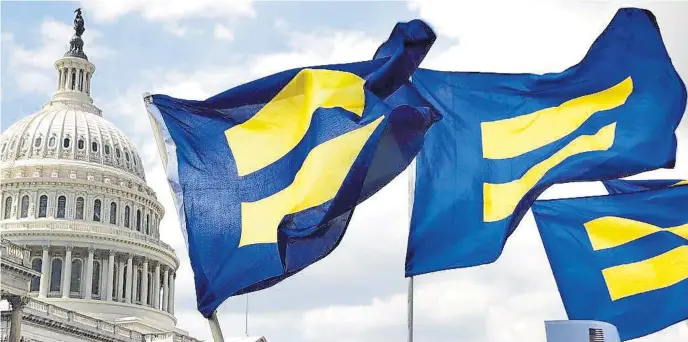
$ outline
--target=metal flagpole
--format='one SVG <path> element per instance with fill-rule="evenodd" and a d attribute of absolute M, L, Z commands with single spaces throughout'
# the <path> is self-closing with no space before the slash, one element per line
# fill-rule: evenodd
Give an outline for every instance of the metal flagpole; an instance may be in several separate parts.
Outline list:
<path fill-rule="evenodd" d="M 220 325 L 215 311 L 214 310 L 211 316 L 208 320 L 211 332 L 214 342 L 224 342 L 224 340 Z"/>
<path fill-rule="evenodd" d="M 407 308 L 407 323 L 408 333 L 407 342 L 413 342 L 413 313 L 414 291 L 414 278 L 409 276 L 408 283 L 408 288 L 407 293 L 408 297 Z M 415 158 L 410 164 L 408 168 L 409 172 L 408 191 L 409 215 L 409 228 L 410 226 L 410 220 L 412 215 L 413 207 L 415 184 L 416 163 Z"/>
<path fill-rule="evenodd" d="M 160 130 L 160 126 L 165 124 L 157 121 L 159 120 L 148 110 L 148 105 L 152 103 L 151 93 L 146 92 L 142 94 L 146 111 L 149 117 L 154 135 L 165 172 L 167 172 L 167 155 L 164 140 L 161 136 Z M 217 316 L 215 310 L 208 320 L 214 342 L 224 342 L 224 340 Z M 173 192 L 172 197 L 176 209 L 178 206 L 177 199 Z"/>
<path fill-rule="evenodd" d="M 246 294 L 245 297 L 246 297 L 245 308 L 245 336 L 247 337 L 249 336 L 248 329 L 248 317 L 249 305 L 249 301 L 248 294 Z"/>

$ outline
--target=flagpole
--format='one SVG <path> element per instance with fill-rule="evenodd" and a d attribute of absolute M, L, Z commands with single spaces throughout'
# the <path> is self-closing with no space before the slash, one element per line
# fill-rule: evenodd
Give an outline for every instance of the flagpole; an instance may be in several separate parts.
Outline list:
<path fill-rule="evenodd" d="M 413 276 L 408 278 L 407 301 L 407 327 L 408 333 L 407 342 L 413 342 L 413 319 L 414 289 L 414 280 Z M 415 158 L 410 164 L 408 168 L 409 172 L 408 189 L 409 220 L 409 228 L 412 215 L 415 185 L 416 162 Z"/>
<path fill-rule="evenodd" d="M 156 142 L 165 172 L 167 173 L 167 155 L 164 140 L 160 135 L 160 125 L 148 109 L 148 105 L 152 103 L 152 97 L 150 93 L 146 92 L 142 94 L 142 96 L 144 102 L 144 106 L 149 117 Z M 224 342 L 223 336 L 217 316 L 214 310 L 208 321 L 214 342 Z M 172 193 L 172 198 L 176 208 L 178 207 L 177 198 Z"/>
<path fill-rule="evenodd" d="M 220 325 L 215 311 L 214 310 L 211 316 L 208 320 L 211 332 L 214 342 L 224 342 L 224 340 Z"/>

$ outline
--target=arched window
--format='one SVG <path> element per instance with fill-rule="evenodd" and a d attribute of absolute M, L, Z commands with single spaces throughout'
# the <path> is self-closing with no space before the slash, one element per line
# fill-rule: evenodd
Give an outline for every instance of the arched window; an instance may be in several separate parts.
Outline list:
<path fill-rule="evenodd" d="M 40 147 L 42 142 L 42 138 L 39 136 L 40 137 L 36 138 L 34 145 L 34 147 L 38 148 L 39 147 Z"/>
<path fill-rule="evenodd" d="M 120 159 L 119 158 L 121 157 L 121 153 L 119 148 L 116 148 L 115 152 L 116 156 L 116 158 Z"/>
<path fill-rule="evenodd" d="M 85 143 L 83 139 L 79 139 L 77 145 L 78 149 L 83 150 L 85 146 Z"/>
<path fill-rule="evenodd" d="M 123 296 L 126 292 L 127 284 L 127 276 L 128 266 L 125 265 L 123 269 L 123 273 L 124 275 L 122 283 L 122 292 Z"/>
<path fill-rule="evenodd" d="M 56 145 L 56 138 L 53 134 L 53 136 L 51 136 L 48 143 L 49 145 L 49 147 L 55 147 Z"/>
<path fill-rule="evenodd" d="M 5 201 L 4 214 L 4 219 L 9 219 L 11 215 L 12 199 L 12 197 L 7 197 Z"/>
<path fill-rule="evenodd" d="M 125 151 L 125 157 L 126 161 L 129 161 L 130 159 L 129 153 Z"/>
<path fill-rule="evenodd" d="M 65 148 L 69 148 L 70 146 L 70 139 L 71 138 L 67 137 L 65 139 L 64 137 L 63 143 L 63 147 Z"/>
<path fill-rule="evenodd" d="M 125 206 L 124 217 L 124 226 L 127 228 L 131 227 L 130 226 L 130 208 L 129 206 Z"/>
<path fill-rule="evenodd" d="M 104 150 L 105 154 L 109 155 L 110 153 L 110 146 L 106 144 L 105 146 L 104 144 Z"/>
<path fill-rule="evenodd" d="M 94 202 L 93 213 L 93 221 L 100 222 L 101 220 L 101 201 L 98 199 L 97 198 Z"/>
<path fill-rule="evenodd" d="M 52 260 L 51 269 L 50 292 L 59 292 L 61 288 L 62 263 L 62 259 L 56 258 Z"/>
<path fill-rule="evenodd" d="M 65 211 L 66 203 L 66 197 L 64 196 L 59 196 L 58 199 L 57 203 L 57 207 L 56 218 L 65 218 L 65 214 L 66 210 Z"/>
<path fill-rule="evenodd" d="M 91 148 L 92 152 L 97 152 L 98 150 L 98 143 L 94 141 L 95 142 L 92 142 Z"/>
<path fill-rule="evenodd" d="M 138 281 L 136 283 L 136 295 L 135 293 L 136 298 L 135 300 L 136 302 L 140 302 L 141 300 L 141 296 L 142 276 L 142 272 L 139 268 L 139 270 L 137 270 L 137 277 Z"/>
<path fill-rule="evenodd" d="M 21 146 L 24 147 L 28 147 L 29 143 L 29 139 L 28 136 L 29 135 L 25 136 L 22 140 Z"/>
<path fill-rule="evenodd" d="M 2 147 L 1 152 L 5 152 L 6 146 L 7 146 L 7 142 L 3 143 Z"/>
<path fill-rule="evenodd" d="M 110 224 L 116 225 L 117 223 L 117 205 L 115 202 L 111 202 L 110 209 Z"/>
<path fill-rule="evenodd" d="M 141 230 L 141 211 L 139 210 L 137 210 L 136 217 L 136 230 L 140 232 Z"/>
<path fill-rule="evenodd" d="M 71 277 L 70 282 L 70 292 L 81 292 L 82 269 L 82 262 L 79 258 L 72 261 Z"/>
<path fill-rule="evenodd" d="M 28 217 L 29 201 L 29 197 L 28 195 L 25 195 L 22 197 L 21 204 L 20 218 L 24 218 Z"/>
<path fill-rule="evenodd" d="M 83 69 L 79 69 L 79 78 L 78 89 L 79 91 L 83 91 L 83 73 Z"/>
<path fill-rule="evenodd" d="M 148 236 L 150 233 L 150 215 L 148 214 L 146 215 L 145 228 L 145 232 Z"/>
<path fill-rule="evenodd" d="M 39 291 L 40 285 L 40 278 L 38 277 L 32 277 L 31 280 L 30 287 L 30 291 Z M 32 268 L 34 271 L 41 272 L 42 270 L 42 260 L 41 258 L 37 258 L 32 261 Z"/>
<path fill-rule="evenodd" d="M 72 69 L 71 78 L 70 89 L 73 90 L 75 89 L 76 79 L 76 74 L 75 69 Z"/>
<path fill-rule="evenodd" d="M 47 203 L 48 199 L 47 195 L 41 195 L 39 198 L 39 211 L 38 216 L 39 218 L 43 218 L 47 216 Z"/>
<path fill-rule="evenodd" d="M 92 280 L 92 292 L 90 292 L 94 295 L 98 295 L 100 291 L 100 278 L 101 272 L 100 267 L 100 263 L 94 261 L 93 267 Z"/>
<path fill-rule="evenodd" d="M 75 219 L 83 220 L 84 218 L 84 198 L 82 197 L 78 197 L 76 200 L 76 208 Z"/>

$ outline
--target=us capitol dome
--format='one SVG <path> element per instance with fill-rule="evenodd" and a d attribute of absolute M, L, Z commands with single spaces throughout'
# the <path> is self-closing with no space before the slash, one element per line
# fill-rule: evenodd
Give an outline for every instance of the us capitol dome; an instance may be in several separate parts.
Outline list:
<path fill-rule="evenodd" d="M 17 256 L 27 269 L 27 289 L 20 305 L 24 308 L 22 336 L 40 335 L 41 324 L 28 325 L 33 316 L 70 321 L 77 327 L 81 324 L 85 333 L 94 330 L 112 338 L 83 340 L 116 341 L 122 340 L 153 341 L 144 335 L 166 333 L 174 338 L 169 341 L 197 341 L 175 327 L 175 277 L 179 262 L 174 250 L 160 239 L 160 223 L 165 211 L 155 193 L 147 184 L 142 160 L 131 141 L 116 127 L 106 119 L 91 97 L 91 85 L 96 69 L 83 51 L 83 19 L 77 9 L 76 33 L 71 42 L 70 50 L 54 64 L 57 76 L 56 92 L 39 111 L 13 124 L 0 137 L 0 230 L 5 254 Z M 30 341 L 49 341 L 82 340 L 65 337 L 51 339 L 44 336 Z M 10 298 L 10 286 L 3 281 L 3 297 Z M 7 269 L 3 258 L 3 273 Z"/>

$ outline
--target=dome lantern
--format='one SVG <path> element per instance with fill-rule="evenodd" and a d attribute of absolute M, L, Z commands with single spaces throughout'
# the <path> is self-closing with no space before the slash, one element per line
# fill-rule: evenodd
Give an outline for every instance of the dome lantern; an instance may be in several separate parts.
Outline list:
<path fill-rule="evenodd" d="M 74 23 L 75 34 L 70 41 L 70 47 L 63 57 L 55 62 L 55 66 L 57 73 L 57 90 L 49 104 L 53 102 L 74 101 L 84 104 L 88 107 L 93 107 L 90 112 L 97 115 L 101 115 L 101 111 L 92 105 L 94 100 L 90 97 L 92 77 L 95 71 L 95 66 L 88 59 L 83 50 L 83 41 L 81 36 L 85 30 L 83 18 L 81 14 L 81 10 L 77 8 Z"/>

